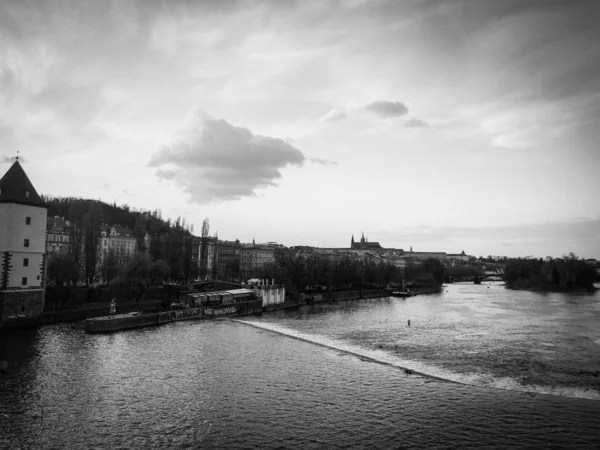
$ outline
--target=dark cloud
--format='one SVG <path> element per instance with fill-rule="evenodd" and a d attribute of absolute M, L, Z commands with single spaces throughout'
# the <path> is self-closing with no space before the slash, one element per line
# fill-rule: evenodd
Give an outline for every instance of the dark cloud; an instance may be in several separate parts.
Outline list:
<path fill-rule="evenodd" d="M 429 127 L 428 123 L 422 120 L 416 118 L 412 118 L 410 119 L 404 123 L 404 126 L 409 127 Z"/>
<path fill-rule="evenodd" d="M 463 28 L 472 34 L 476 33 L 486 36 L 490 33 L 490 28 L 494 26 L 504 31 L 511 41 L 500 41 L 497 47 L 489 49 L 491 60 L 509 74 L 517 85 L 527 85 L 526 97 L 545 100 L 560 100 L 578 96 L 594 95 L 600 88 L 600 49 L 597 44 L 600 39 L 600 29 L 597 25 L 598 11 L 598 4 L 596 0 L 582 0 L 574 2 L 567 0 L 532 0 L 528 1 L 508 0 L 500 2 L 471 2 L 468 8 L 463 8 Z M 506 86 L 505 77 L 501 77 L 501 87 L 512 87 Z"/>
<path fill-rule="evenodd" d="M 371 112 L 381 117 L 387 118 L 390 117 L 399 117 L 408 114 L 408 108 L 403 103 L 398 101 L 394 102 L 388 101 L 375 101 L 363 106 L 363 109 Z"/>
<path fill-rule="evenodd" d="M 301 151 L 281 139 L 254 134 L 248 129 L 234 126 L 223 120 L 216 119 L 195 107 L 185 128 L 177 139 L 154 154 L 149 162 L 149 166 L 158 168 L 156 174 L 159 178 L 175 181 L 190 195 L 193 202 L 203 203 L 238 199 L 255 195 L 255 189 L 276 185 L 275 181 L 281 177 L 280 170 L 287 166 L 302 166 L 306 159 Z"/>

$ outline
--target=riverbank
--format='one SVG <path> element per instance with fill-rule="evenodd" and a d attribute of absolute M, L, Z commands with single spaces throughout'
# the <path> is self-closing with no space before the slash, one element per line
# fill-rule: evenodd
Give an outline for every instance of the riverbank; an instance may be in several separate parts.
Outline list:
<path fill-rule="evenodd" d="M 521 287 L 507 284 L 505 284 L 507 289 L 518 291 L 527 291 L 539 293 L 543 294 L 548 293 L 563 293 L 567 294 L 588 293 L 593 293 L 597 291 L 599 287 L 593 286 L 586 288 L 580 287 L 576 287 L 568 288 L 559 286 L 555 287 L 534 288 L 532 287 Z"/>
<path fill-rule="evenodd" d="M 40 317 L 17 319 L 5 322 L 0 322 L 0 330 L 37 327 L 45 325 L 67 322 L 74 322 L 109 315 L 109 304 L 102 302 L 81 305 L 75 308 L 45 312 Z M 298 298 L 288 297 L 283 304 L 271 305 L 260 308 L 252 308 L 235 315 L 242 316 L 258 314 L 275 310 L 288 309 L 308 304 L 377 298 L 388 297 L 392 296 L 393 289 L 377 289 L 361 290 L 353 290 L 321 293 L 312 295 L 300 294 Z M 137 302 L 131 301 L 117 304 L 117 310 L 118 314 L 138 311 L 144 313 L 160 311 L 162 301 L 157 299 L 150 299 Z M 417 290 L 415 295 L 425 295 L 438 292 L 440 288 Z"/>
<path fill-rule="evenodd" d="M 30 318 L 17 319 L 4 322 L 0 322 L 0 330 L 37 327 L 45 325 L 67 322 L 74 322 L 97 317 L 109 315 L 110 309 L 110 305 L 104 302 L 99 302 L 95 303 L 90 303 L 73 308 L 53 311 L 44 312 L 41 316 Z M 161 300 L 150 299 L 137 302 L 131 301 L 117 304 L 117 313 L 127 313 L 137 311 L 143 312 L 158 311 L 161 305 Z"/>

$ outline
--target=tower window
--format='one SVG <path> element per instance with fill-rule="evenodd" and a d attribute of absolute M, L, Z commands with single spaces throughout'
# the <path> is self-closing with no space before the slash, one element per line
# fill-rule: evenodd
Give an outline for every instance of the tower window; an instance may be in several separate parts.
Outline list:
<path fill-rule="evenodd" d="M 29 239 L 24 239 L 24 247 L 29 247 Z"/>
<path fill-rule="evenodd" d="M 31 217 L 26 217 L 25 224 L 27 225 L 31 225 Z"/>
<path fill-rule="evenodd" d="M 29 260 L 28 258 L 24 258 L 23 261 L 23 265 L 24 267 L 28 267 L 29 265 Z"/>
<path fill-rule="evenodd" d="M 27 277 L 22 277 L 22 285 L 25 286 L 27 285 Z"/>

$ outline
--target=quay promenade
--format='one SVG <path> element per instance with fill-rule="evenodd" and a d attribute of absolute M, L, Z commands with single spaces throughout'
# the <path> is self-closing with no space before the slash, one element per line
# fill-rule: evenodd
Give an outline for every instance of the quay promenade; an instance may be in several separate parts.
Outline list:
<path fill-rule="evenodd" d="M 103 302 L 94 302 L 80 305 L 76 307 L 45 312 L 41 316 L 14 320 L 0 323 L 0 330 L 6 329 L 27 328 L 66 322 L 76 322 L 91 318 L 104 316 L 109 314 L 109 303 Z M 333 301 L 357 300 L 373 298 L 379 298 L 391 296 L 393 290 L 389 289 L 352 290 L 320 293 L 316 294 L 299 294 L 298 297 L 288 295 L 284 303 L 264 306 L 261 311 L 266 312 L 275 310 L 295 308 L 302 305 Z M 161 309 L 162 301 L 158 299 L 145 299 L 137 302 L 131 301 L 117 302 L 117 313 L 126 313 L 135 311 L 146 312 L 157 312 Z M 252 311 L 241 315 L 255 314 L 260 312 Z"/>

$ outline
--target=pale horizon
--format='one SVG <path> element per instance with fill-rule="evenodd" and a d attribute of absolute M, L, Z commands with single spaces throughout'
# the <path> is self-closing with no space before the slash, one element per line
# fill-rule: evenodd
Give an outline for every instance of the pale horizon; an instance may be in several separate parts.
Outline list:
<path fill-rule="evenodd" d="M 0 177 L 9 167 L 17 153 L 37 192 L 44 195 L 92 198 L 140 209 L 161 209 L 164 218 L 185 217 L 198 234 L 205 216 L 220 239 L 348 248 L 352 234 L 358 240 L 362 232 L 384 247 L 476 255 L 559 257 L 572 251 L 580 257 L 600 259 L 600 148 L 600 52 L 594 2 L 375 1 L 307 2 L 77 2 L 49 1 L 31 6 L 15 0 L 0 4 Z"/>

